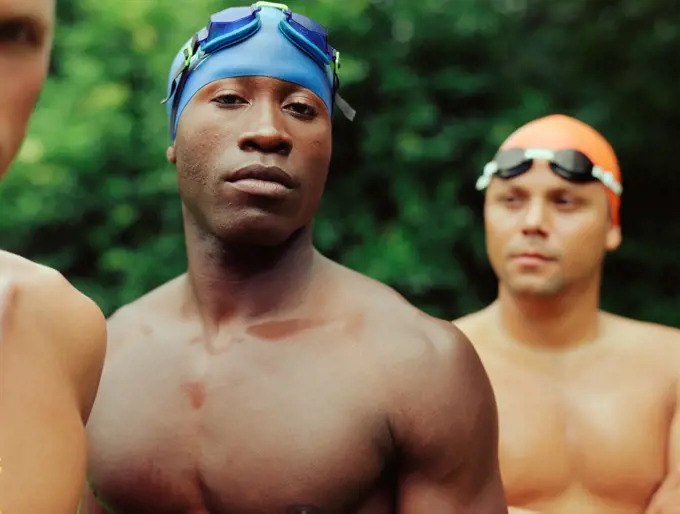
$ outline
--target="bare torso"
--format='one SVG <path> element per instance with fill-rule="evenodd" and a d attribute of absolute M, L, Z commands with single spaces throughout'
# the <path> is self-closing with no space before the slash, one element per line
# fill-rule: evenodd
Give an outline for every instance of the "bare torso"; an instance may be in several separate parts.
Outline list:
<path fill-rule="evenodd" d="M 600 340 L 582 347 L 566 351 L 527 348 L 513 342 L 502 332 L 494 306 L 454 322 L 473 342 L 486 368 L 493 386 L 499 410 L 501 471 L 509 505 L 529 508 L 545 514 L 642 514 L 654 492 L 666 476 L 669 434 L 675 407 L 677 378 L 680 371 L 680 331 L 602 313 Z"/>
<path fill-rule="evenodd" d="M 395 454 L 387 416 L 388 410 L 384 373 L 391 362 L 417 357 L 413 348 L 397 343 L 417 317 L 415 309 L 371 281 L 338 267 L 323 285 L 336 293 L 331 300 L 313 297 L 284 317 L 254 324 L 234 323 L 213 338 L 206 339 L 198 319 L 183 310 L 185 278 L 181 277 L 122 310 L 111 321 L 110 353 L 89 427 L 91 484 L 103 503 L 119 514 L 153 513 L 158 514 L 329 514 L 333 513 L 386 514 L 394 512 Z"/>

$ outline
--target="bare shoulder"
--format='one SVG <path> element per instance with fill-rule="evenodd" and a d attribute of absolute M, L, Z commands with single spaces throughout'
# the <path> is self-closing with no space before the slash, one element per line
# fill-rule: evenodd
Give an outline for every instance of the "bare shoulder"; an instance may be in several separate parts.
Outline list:
<path fill-rule="evenodd" d="M 39 353 L 54 356 L 50 363 L 61 367 L 78 399 L 83 417 L 87 417 L 98 386 L 106 350 L 106 323 L 102 312 L 95 302 L 80 292 L 58 271 L 6 252 L 0 252 L 0 282 L 3 290 L 2 303 L 2 349 L 15 355 L 26 355 L 26 359 Z M 33 366 L 39 366 L 38 361 L 33 358 Z M 21 358 L 21 362 L 29 362 Z"/>
<path fill-rule="evenodd" d="M 375 389 L 382 392 L 383 406 L 392 439 L 403 463 L 402 473 L 410 473 L 429 484 L 446 484 L 446 497 L 474 495 L 473 489 L 489 487 L 489 502 L 502 502 L 497 456 L 498 418 L 495 399 L 489 379 L 478 355 L 466 335 L 450 321 L 434 318 L 414 306 L 395 291 L 382 284 L 366 282 L 359 287 L 361 294 L 353 299 L 353 308 L 363 313 L 365 321 L 361 352 L 364 359 L 371 358 L 370 369 L 380 380 Z"/>
<path fill-rule="evenodd" d="M 85 341 L 94 345 L 105 344 L 105 336 L 106 328 L 103 314 L 96 303 L 79 291 L 58 271 L 6 252 L 0 252 L 0 279 L 9 294 L 7 302 L 4 307 L 9 323 L 19 323 L 25 320 L 58 336 L 53 339 L 67 346 Z"/>
<path fill-rule="evenodd" d="M 476 353 L 466 335 L 455 325 L 448 321 L 435 318 L 414 306 L 393 288 L 362 275 L 357 274 L 344 281 L 352 296 L 351 301 L 352 309 L 361 316 L 368 344 L 377 352 L 379 361 L 390 370 L 387 374 L 403 385 L 405 377 L 421 382 L 421 387 L 429 381 L 440 379 L 446 381 L 457 375 L 472 375 L 481 372 L 483 381 L 485 376 Z M 435 389 L 440 386 L 432 384 Z"/>
<path fill-rule="evenodd" d="M 636 344 L 649 349 L 650 345 L 654 347 L 666 347 L 671 351 L 676 348 L 680 351 L 680 329 L 656 323 L 637 320 L 616 315 L 609 313 L 602 313 L 603 318 L 607 332 L 618 339 L 624 338 L 631 344 Z"/>
<path fill-rule="evenodd" d="M 405 312 L 399 322 L 392 321 L 394 333 L 390 346 L 392 347 L 391 357 L 385 359 L 390 363 L 395 373 L 390 376 L 401 386 L 407 384 L 411 387 L 417 387 L 425 396 L 430 393 L 435 395 L 445 393 L 454 395 L 467 394 L 470 388 L 474 388 L 481 392 L 486 392 L 488 379 L 477 352 L 467 335 L 455 325 L 447 321 L 437 319 L 414 309 L 409 317 Z M 466 400 L 461 397 L 461 405 Z"/>
<path fill-rule="evenodd" d="M 186 275 L 182 275 L 161 285 L 139 298 L 117 309 L 107 320 L 110 351 L 115 352 L 128 342 L 137 339 L 133 336 L 143 331 L 151 331 L 155 327 L 169 323 L 177 319 L 177 315 L 181 309 L 178 303 L 185 281 Z"/>
<path fill-rule="evenodd" d="M 608 313 L 602 313 L 603 324 L 605 328 L 605 343 L 614 348 L 622 349 L 641 363 L 646 362 L 650 365 L 648 369 L 667 370 L 669 374 L 680 378 L 680 329 L 655 323 L 636 320 Z"/>

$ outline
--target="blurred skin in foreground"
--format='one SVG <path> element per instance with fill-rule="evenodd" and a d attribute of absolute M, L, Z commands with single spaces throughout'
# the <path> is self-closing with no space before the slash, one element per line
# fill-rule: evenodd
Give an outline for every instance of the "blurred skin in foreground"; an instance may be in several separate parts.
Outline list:
<path fill-rule="evenodd" d="M 416 309 L 388 287 L 330 261 L 314 248 L 312 222 L 325 186 L 332 150 L 331 113 L 318 95 L 297 83 L 266 76 L 219 77 L 200 87 L 181 115 L 177 136 L 166 155 L 176 167 L 183 207 L 189 271 L 115 313 L 110 320 L 110 351 L 88 431 L 90 445 L 89 476 L 94 495 L 87 491 L 83 509 L 89 514 L 106 512 L 167 514 L 221 513 L 280 514 L 501 514 L 507 512 L 498 470 L 496 408 L 489 382 L 471 345 L 457 329 Z M 313 74 L 315 64 L 293 47 L 299 66 Z M 203 63 L 201 70 L 227 62 L 218 53 Z M 252 37 L 279 37 L 276 26 Z M 262 31 L 280 15 L 269 11 Z M 224 50 L 238 60 L 241 45 Z M 283 39 L 275 39 L 275 45 L 291 45 Z"/>
<path fill-rule="evenodd" d="M 0 474 L 0 510 L 5 513 L 22 514 L 72 514 L 76 512 L 80 491 L 85 478 L 86 446 L 84 429 L 96 392 L 105 354 L 106 328 L 104 317 L 96 305 L 78 292 L 56 271 L 6 252 L 0 252 Z M 54 0 L 0 0 L 0 164 L 0 175 L 4 176 L 20 146 L 47 74 L 51 48 L 54 18 Z"/>
<path fill-rule="evenodd" d="M 488 256 L 498 280 L 498 298 L 489 307 L 454 322 L 472 340 L 492 381 L 499 409 L 501 470 L 508 504 L 544 514 L 678 514 L 680 510 L 680 400 L 678 393 L 680 370 L 680 330 L 619 317 L 599 310 L 599 297 L 603 263 L 607 252 L 614 251 L 622 241 L 618 216 L 619 199 L 599 181 L 577 183 L 563 179 L 545 159 L 535 158 L 525 172 L 510 178 L 492 177 L 485 196 L 484 214 Z M 501 148 L 579 149 L 597 165 L 620 176 L 614 151 L 601 135 L 581 122 L 564 116 L 551 116 L 529 124 L 516 131 Z"/>

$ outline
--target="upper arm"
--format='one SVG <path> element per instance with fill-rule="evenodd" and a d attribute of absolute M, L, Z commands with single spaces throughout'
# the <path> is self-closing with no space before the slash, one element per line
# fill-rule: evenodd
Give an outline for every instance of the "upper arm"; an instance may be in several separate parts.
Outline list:
<path fill-rule="evenodd" d="M 668 450 L 668 474 L 672 473 L 680 468 L 680 359 L 677 359 L 678 365 L 675 387 L 674 410 L 670 428 Z M 680 338 L 677 343 L 680 347 Z"/>
<path fill-rule="evenodd" d="M 95 394 L 96 386 L 85 382 L 96 376 L 100 350 L 95 348 L 102 345 L 101 326 L 90 309 L 80 310 L 83 305 L 79 293 L 64 286 L 65 279 L 52 270 L 37 268 L 14 284 L 14 294 L 6 306 L 0 345 L 0 379 L 2 388 L 0 399 L 0 447 L 3 471 L 0 483 L 0 495 L 3 499 L 3 510 L 18 512 L 75 512 L 85 474 L 85 438 L 83 417 L 87 402 L 83 397 Z"/>
<path fill-rule="evenodd" d="M 30 301 L 40 309 L 33 312 L 40 322 L 39 327 L 44 335 L 49 341 L 51 347 L 58 349 L 61 367 L 74 390 L 84 423 L 86 423 L 96 395 L 103 367 L 106 350 L 107 334 L 106 320 L 96 303 L 78 291 L 58 272 L 53 272 L 43 280 L 49 283 L 50 287 L 43 284 L 36 287 Z"/>
<path fill-rule="evenodd" d="M 401 461 L 400 478 L 399 511 L 405 514 L 449 514 L 467 512 L 483 514 L 499 514 L 507 512 L 498 461 L 498 424 L 496 404 L 489 380 L 476 353 L 465 336 L 449 323 L 439 329 L 425 348 L 416 365 L 412 364 L 401 389 L 399 414 L 392 419 L 393 430 Z"/>

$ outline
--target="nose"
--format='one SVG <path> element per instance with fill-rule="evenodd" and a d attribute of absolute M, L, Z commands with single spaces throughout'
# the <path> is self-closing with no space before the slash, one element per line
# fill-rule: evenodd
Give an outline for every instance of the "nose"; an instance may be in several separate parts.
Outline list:
<path fill-rule="evenodd" d="M 547 237 L 548 233 L 549 214 L 544 202 L 537 198 L 530 202 L 528 206 L 524 217 L 522 230 L 524 235 L 529 236 L 534 236 Z"/>
<path fill-rule="evenodd" d="M 258 152 L 269 154 L 289 155 L 293 147 L 292 139 L 286 128 L 284 116 L 277 102 L 261 100 L 253 105 L 248 114 L 249 120 L 246 124 L 246 129 L 239 138 L 239 147 L 245 152 Z"/>

